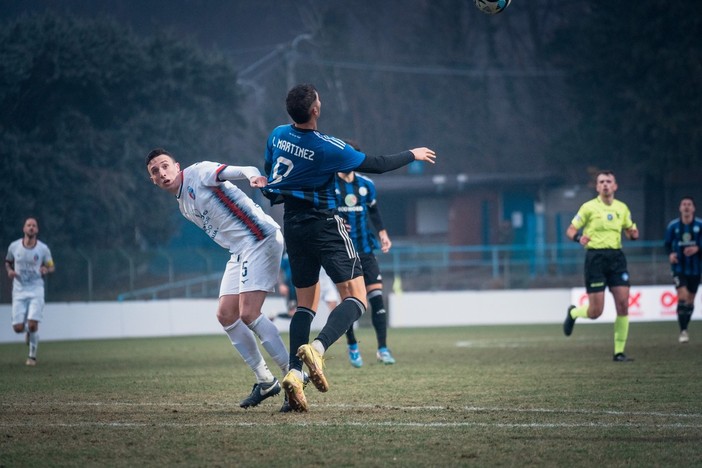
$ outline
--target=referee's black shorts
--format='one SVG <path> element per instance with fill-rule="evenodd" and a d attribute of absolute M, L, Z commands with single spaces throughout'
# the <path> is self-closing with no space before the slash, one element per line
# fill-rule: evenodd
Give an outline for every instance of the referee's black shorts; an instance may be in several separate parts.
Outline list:
<path fill-rule="evenodd" d="M 323 266 L 325 270 L 334 283 L 339 283 L 353 279 L 363 274 L 360 260 L 341 218 L 332 210 L 325 210 L 309 208 L 301 210 L 285 210 L 283 231 L 291 269 L 293 285 L 298 288 L 306 288 L 314 285 L 319 279 L 320 266 Z"/>
<path fill-rule="evenodd" d="M 628 270 L 626 257 L 621 249 L 588 249 L 586 253 L 584 274 L 587 293 L 599 292 L 604 291 L 606 287 L 625 286 L 630 286 Z"/>

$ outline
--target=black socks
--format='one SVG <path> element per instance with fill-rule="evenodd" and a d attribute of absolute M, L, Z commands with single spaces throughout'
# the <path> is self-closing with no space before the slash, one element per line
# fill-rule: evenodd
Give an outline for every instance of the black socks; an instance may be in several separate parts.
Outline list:
<path fill-rule="evenodd" d="M 387 337 L 387 314 L 385 309 L 382 290 L 381 289 L 377 289 L 370 292 L 367 297 L 372 311 L 372 324 L 375 329 L 379 349 L 382 348 L 387 347 L 386 341 Z"/>
<path fill-rule="evenodd" d="M 298 306 L 291 320 L 289 332 L 290 334 L 289 340 L 290 346 L 290 369 L 302 370 L 302 362 L 296 355 L 299 347 L 307 343 L 308 345 L 311 326 L 315 314 L 312 310 Z"/>
<path fill-rule="evenodd" d="M 683 302 L 679 302 L 677 308 L 677 313 L 679 325 L 681 331 L 686 330 L 689 324 L 694 308 L 694 304 L 688 304 Z"/>
<path fill-rule="evenodd" d="M 335 308 L 331 312 L 327 322 L 316 339 L 320 341 L 326 350 L 352 327 L 354 322 L 365 312 L 365 307 L 360 301 L 353 297 L 349 297 L 345 299 Z"/>

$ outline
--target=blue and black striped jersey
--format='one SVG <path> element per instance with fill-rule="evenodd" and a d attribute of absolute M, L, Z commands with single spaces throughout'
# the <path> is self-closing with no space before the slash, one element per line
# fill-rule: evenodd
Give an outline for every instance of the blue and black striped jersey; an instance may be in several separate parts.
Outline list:
<path fill-rule="evenodd" d="M 348 172 L 359 166 L 365 159 L 365 154 L 356 150 L 342 140 L 326 135 L 318 131 L 299 129 L 291 125 L 283 125 L 274 129 L 268 138 L 265 157 L 266 166 L 271 168 L 268 177 L 268 185 L 262 191 L 274 204 L 283 202 L 288 197 L 309 201 L 317 208 L 335 209 L 336 203 L 334 179 L 336 172 Z"/>
<path fill-rule="evenodd" d="M 678 263 L 671 264 L 671 268 L 674 274 L 679 274 L 691 276 L 702 274 L 702 219 L 695 217 L 692 223 L 688 224 L 684 224 L 680 218 L 673 220 L 668 224 L 665 235 L 665 246 L 667 253 L 677 252 Z M 685 247 L 697 245 L 700 249 L 697 254 L 690 256 L 685 256 L 683 252 Z"/>
<path fill-rule="evenodd" d="M 339 215 L 351 226 L 350 235 L 356 249 L 360 253 L 370 254 L 380 246 L 371 226 L 369 212 L 373 209 L 377 210 L 376 191 L 373 181 L 369 178 L 356 173 L 352 182 L 348 182 L 336 176 L 336 193 Z M 383 226 L 378 226 L 374 220 L 375 229 L 382 230 Z M 378 215 L 375 219 L 380 219 Z"/>

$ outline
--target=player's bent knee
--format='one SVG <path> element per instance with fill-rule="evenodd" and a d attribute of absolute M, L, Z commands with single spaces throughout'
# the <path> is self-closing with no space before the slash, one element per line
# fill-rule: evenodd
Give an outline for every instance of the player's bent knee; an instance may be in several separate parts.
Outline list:
<path fill-rule="evenodd" d="M 598 318 L 602 315 L 603 311 L 602 309 L 596 310 L 598 309 L 594 310 L 588 310 L 588 318 L 593 319 L 593 320 Z"/>
<path fill-rule="evenodd" d="M 225 327 L 230 325 L 237 321 L 240 318 L 235 314 L 218 312 L 216 316 L 217 316 L 217 319 L 222 326 Z"/>
<path fill-rule="evenodd" d="M 261 311 L 242 311 L 239 317 L 241 321 L 248 325 L 252 323 L 261 315 Z"/>

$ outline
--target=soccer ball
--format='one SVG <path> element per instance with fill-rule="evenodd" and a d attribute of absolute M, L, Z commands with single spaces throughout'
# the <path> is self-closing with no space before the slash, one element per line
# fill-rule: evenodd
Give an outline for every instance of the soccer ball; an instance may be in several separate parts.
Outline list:
<path fill-rule="evenodd" d="M 512 0 L 474 0 L 475 5 L 479 9 L 484 13 L 491 15 L 497 14 L 501 12 L 508 7 Z"/>

